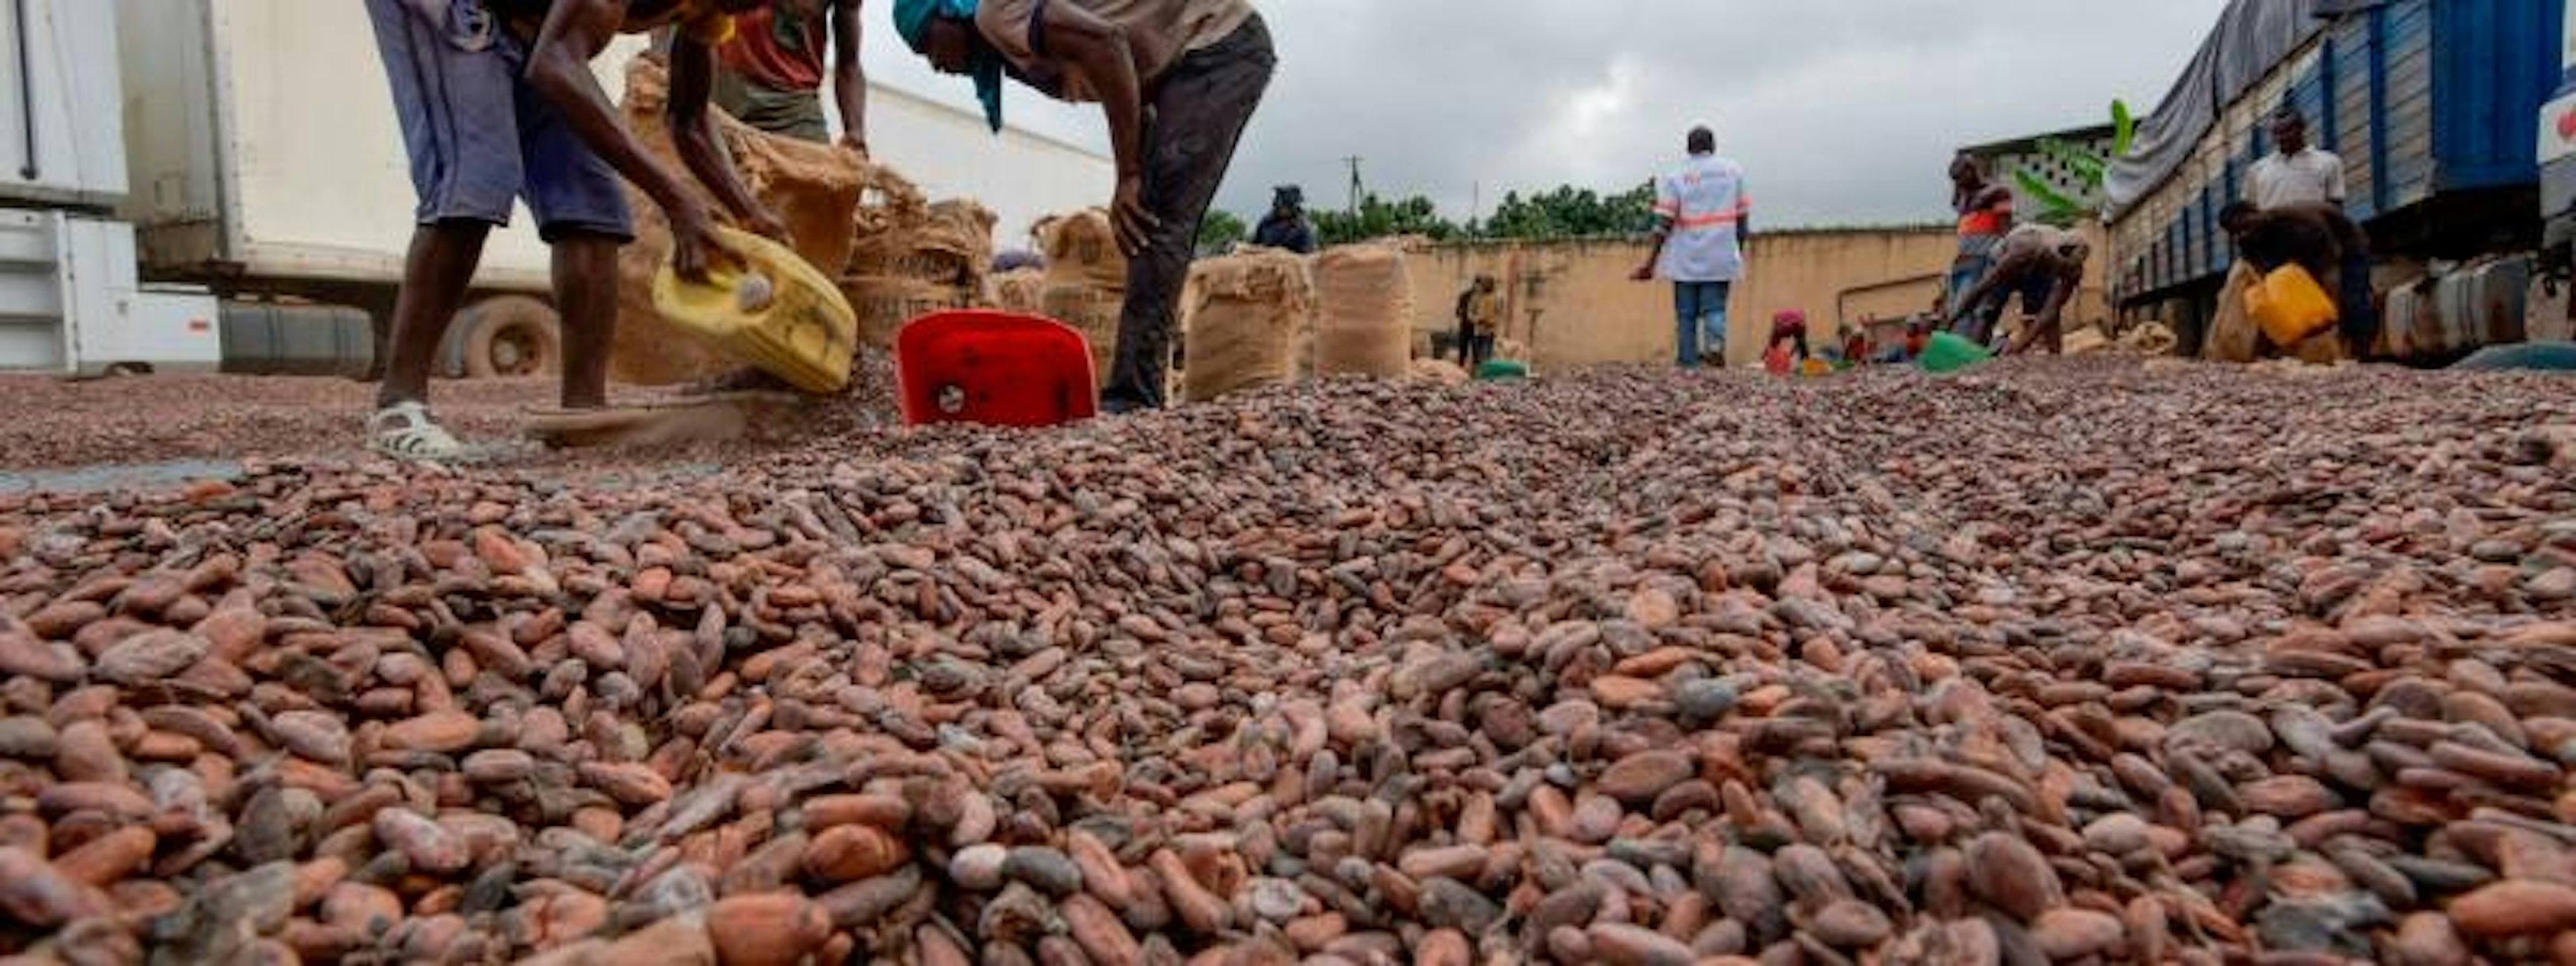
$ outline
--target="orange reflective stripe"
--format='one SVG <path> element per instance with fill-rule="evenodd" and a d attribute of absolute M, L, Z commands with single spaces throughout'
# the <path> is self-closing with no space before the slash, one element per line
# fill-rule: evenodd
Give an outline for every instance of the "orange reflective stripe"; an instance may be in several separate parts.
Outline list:
<path fill-rule="evenodd" d="M 1677 226 L 1684 228 L 1696 228 L 1735 223 L 1741 221 L 1744 211 L 1711 213 L 1687 216 L 1677 219 Z"/>

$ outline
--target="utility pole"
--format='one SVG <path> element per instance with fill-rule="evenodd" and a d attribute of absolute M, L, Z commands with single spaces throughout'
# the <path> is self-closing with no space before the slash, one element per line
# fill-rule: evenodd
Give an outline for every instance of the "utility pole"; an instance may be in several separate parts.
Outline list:
<path fill-rule="evenodd" d="M 1354 216 L 1358 215 L 1363 189 L 1363 182 L 1361 172 L 1361 164 L 1364 159 L 1359 156 L 1349 156 L 1344 158 L 1350 173 L 1348 206 L 1347 212 Z"/>

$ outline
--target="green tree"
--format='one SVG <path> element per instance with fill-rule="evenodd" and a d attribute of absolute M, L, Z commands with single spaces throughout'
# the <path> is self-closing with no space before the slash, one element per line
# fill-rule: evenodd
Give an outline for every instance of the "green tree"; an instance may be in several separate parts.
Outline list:
<path fill-rule="evenodd" d="M 1195 247 L 1198 254 L 1204 256 L 1221 255 L 1249 237 L 1249 228 L 1243 220 L 1230 212 L 1219 209 L 1210 209 L 1202 220 L 1196 236 Z"/>
<path fill-rule="evenodd" d="M 1516 192 L 1507 193 L 1490 217 L 1469 227 L 1477 237 L 1530 240 L 1637 235 L 1652 230 L 1653 185 L 1649 181 L 1623 192 L 1608 195 L 1568 185 L 1526 196 Z"/>
<path fill-rule="evenodd" d="M 1391 203 L 1374 194 L 1363 196 L 1358 212 L 1326 211 L 1309 212 L 1316 227 L 1319 243 L 1327 246 L 1353 243 L 1386 237 L 1416 235 L 1438 240 L 1448 240 L 1462 233 L 1457 225 L 1440 216 L 1436 205 L 1428 198 L 1417 195 Z"/>

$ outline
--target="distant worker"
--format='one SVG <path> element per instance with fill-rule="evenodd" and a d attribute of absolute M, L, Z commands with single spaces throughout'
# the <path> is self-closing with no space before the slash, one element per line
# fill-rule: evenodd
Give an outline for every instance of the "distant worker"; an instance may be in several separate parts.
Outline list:
<path fill-rule="evenodd" d="M 2309 145 L 2307 121 L 2295 107 L 2283 106 L 2270 115 L 2269 127 L 2276 151 L 2255 163 L 2249 173 L 2247 201 L 2259 209 L 2267 210 L 2293 204 L 2328 204 L 2340 209 L 2348 198 L 2344 164 L 2336 154 Z"/>
<path fill-rule="evenodd" d="M 1455 311 L 1457 323 L 1457 347 L 1460 364 L 1471 372 L 1491 359 L 1503 317 L 1502 301 L 1496 281 L 1492 276 L 1480 274 L 1458 298 Z"/>
<path fill-rule="evenodd" d="M 675 27 L 667 121 L 683 164 L 736 221 L 760 234 L 784 239 L 787 227 L 745 187 L 716 139 L 708 104 L 719 44 L 732 15 L 748 11 L 762 0 L 455 0 L 365 0 L 406 142 L 419 207 L 394 316 L 388 367 L 368 429 L 370 448 L 395 457 L 433 462 L 464 458 L 466 447 L 435 422 L 427 405 L 430 365 L 475 275 L 489 230 L 509 224 L 513 203 L 524 198 L 552 252 L 554 295 L 566 341 L 560 402 L 567 411 L 607 409 L 607 371 L 616 322 L 619 248 L 634 237 L 624 193 L 630 181 L 658 204 L 671 226 L 672 260 L 682 277 L 702 279 L 712 259 L 735 257 L 717 235 L 718 216 L 636 139 L 598 84 L 589 64 L 616 35 Z"/>
<path fill-rule="evenodd" d="M 733 36 L 718 49 L 721 66 L 714 89 L 715 103 L 737 119 L 766 132 L 817 143 L 833 142 L 821 100 L 828 48 L 832 62 L 828 70 L 843 131 L 836 143 L 865 155 L 867 148 L 865 115 L 867 87 L 861 61 L 863 0 L 770 0 L 735 18 Z"/>
<path fill-rule="evenodd" d="M 1965 317 L 1988 310 L 1990 301 L 1998 307 L 2016 295 L 2021 298 L 2022 325 L 2006 354 L 2018 354 L 2044 343 L 2051 355 L 2063 351 L 2062 313 L 2082 286 L 2085 266 L 2090 254 L 2090 244 L 2076 231 L 2028 222 L 2011 230 L 1997 247 L 1996 264 L 1985 279 L 1967 293 L 1948 320 L 1953 331 Z"/>
<path fill-rule="evenodd" d="M 1650 281 L 1659 275 L 1674 284 L 1677 330 L 1677 364 L 1684 368 L 1726 364 L 1727 304 L 1734 284 L 1745 270 L 1741 242 L 1750 236 L 1751 205 L 1742 166 L 1717 154 L 1713 131 L 1704 126 L 1691 129 L 1686 138 L 1687 160 L 1655 181 L 1654 242 L 1645 263 L 1631 275 L 1636 281 Z"/>
<path fill-rule="evenodd" d="M 1275 187 L 1272 209 L 1257 225 L 1251 244 L 1302 254 L 1314 254 L 1318 247 L 1316 229 L 1304 209 L 1302 187 L 1292 185 Z"/>
<path fill-rule="evenodd" d="M 2266 209 L 2238 201 L 2221 210 L 2220 225 L 2233 238 L 2240 260 L 2240 270 L 2257 280 L 2286 265 L 2299 264 L 2335 301 L 2343 352 L 2356 358 L 2366 353 L 2377 333 L 2378 322 L 2370 282 L 2371 265 L 2367 235 L 2335 204 L 2316 202 L 2290 203 Z M 2283 351 L 2296 350 L 2296 346 L 2275 346 Z"/>
<path fill-rule="evenodd" d="M 1770 334 L 1763 356 L 1764 369 L 1774 375 L 1792 375 L 1811 357 L 1805 314 L 1797 310 L 1784 310 L 1774 314 Z"/>
<path fill-rule="evenodd" d="M 1950 300 L 1945 309 L 1954 314 L 1967 293 L 1976 287 L 1994 267 L 1996 249 L 2014 224 L 2014 196 L 2008 188 L 1988 181 L 1983 161 L 1963 152 L 1952 161 L 1949 172 L 1953 188 L 1952 205 L 1956 213 L 1957 251 L 1944 288 Z M 1981 343 L 1985 338 L 1983 327 L 1993 323 L 1990 314 L 1971 321 L 1976 331 L 1962 334 Z"/>
<path fill-rule="evenodd" d="M 1101 398 L 1104 412 L 1121 413 L 1164 406 L 1177 311 L 1201 222 L 1230 165 L 1238 143 L 1272 77 L 1276 61 L 1267 25 L 1248 0 L 895 0 L 895 24 L 908 45 L 944 73 L 973 75 L 989 123 L 998 131 L 1002 120 L 1002 79 L 1005 73 L 1058 100 L 1102 105 L 1118 177 L 1110 212 L 1120 248 L 1130 259 L 1114 361 Z"/>

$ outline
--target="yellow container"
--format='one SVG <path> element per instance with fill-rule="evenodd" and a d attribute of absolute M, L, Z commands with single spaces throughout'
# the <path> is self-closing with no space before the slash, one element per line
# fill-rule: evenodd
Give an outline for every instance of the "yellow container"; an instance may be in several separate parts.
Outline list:
<path fill-rule="evenodd" d="M 766 238 L 724 227 L 720 236 L 749 263 L 738 267 L 713 258 L 706 284 L 684 283 L 667 262 L 654 279 L 652 295 L 655 308 L 665 319 L 735 360 L 761 369 L 808 393 L 835 394 L 849 383 L 857 337 L 857 317 L 830 279 L 790 249 Z"/>
<path fill-rule="evenodd" d="M 2334 301 L 2304 267 L 2293 264 L 2283 266 L 2267 275 L 2260 284 L 2247 289 L 2244 298 L 2247 314 L 2257 322 L 2271 343 L 2284 348 L 2292 346 L 2339 322 L 2339 311 Z"/>

